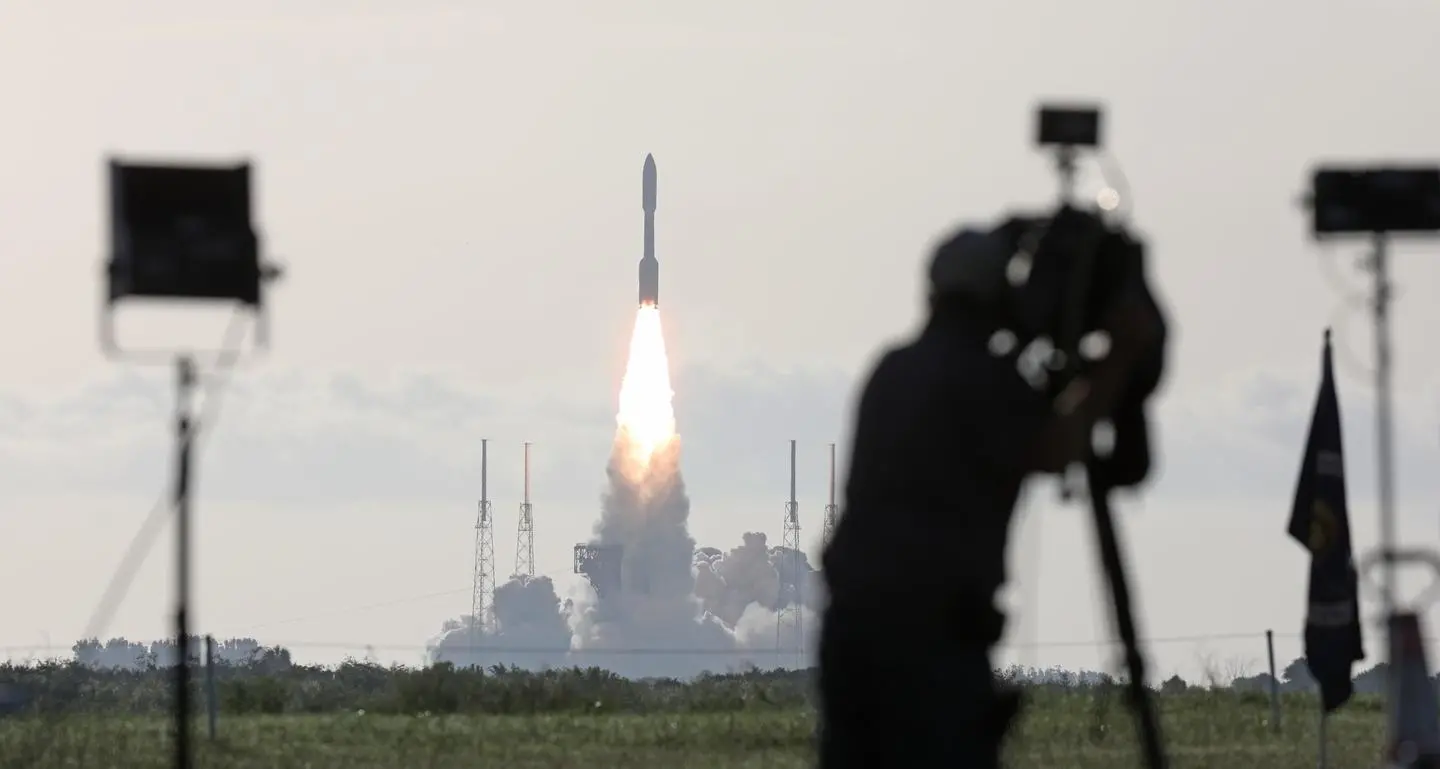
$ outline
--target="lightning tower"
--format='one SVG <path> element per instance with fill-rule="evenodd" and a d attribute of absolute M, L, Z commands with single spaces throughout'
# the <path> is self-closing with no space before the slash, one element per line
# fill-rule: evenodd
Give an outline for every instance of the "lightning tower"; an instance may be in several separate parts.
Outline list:
<path fill-rule="evenodd" d="M 803 641 L 802 618 L 803 581 L 800 569 L 801 532 L 796 495 L 796 440 L 790 440 L 789 498 L 785 505 L 785 513 L 779 565 L 781 593 L 779 611 L 777 617 L 777 652 L 782 652 L 788 626 L 798 661 L 797 668 L 803 668 Z"/>
<path fill-rule="evenodd" d="M 829 447 L 828 502 L 824 509 L 822 537 L 822 541 L 825 545 L 829 544 L 833 536 L 837 513 L 836 499 L 836 487 L 835 444 L 831 443 Z"/>
<path fill-rule="evenodd" d="M 473 578 L 472 611 L 472 635 L 485 636 L 493 630 L 494 549 L 493 536 L 493 523 L 491 503 L 488 497 L 488 439 L 482 439 L 481 493 L 475 527 L 475 552 Z"/>
<path fill-rule="evenodd" d="M 523 500 L 520 506 L 516 549 L 515 576 L 533 577 L 535 572 L 534 559 L 534 535 L 532 509 L 530 493 L 530 442 L 524 442 Z"/>

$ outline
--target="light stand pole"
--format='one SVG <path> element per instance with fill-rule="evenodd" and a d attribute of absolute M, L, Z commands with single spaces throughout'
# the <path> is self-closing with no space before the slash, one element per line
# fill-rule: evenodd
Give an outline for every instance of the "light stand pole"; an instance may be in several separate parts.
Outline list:
<path fill-rule="evenodd" d="M 1383 615 L 1389 634 L 1394 635 L 1398 606 L 1396 576 L 1397 566 L 1400 561 L 1426 560 L 1433 563 L 1433 556 L 1424 559 L 1420 553 L 1399 550 L 1396 514 L 1395 457 L 1393 422 L 1393 364 L 1390 321 L 1392 293 L 1389 270 L 1388 235 L 1384 231 L 1372 234 L 1373 249 L 1367 264 L 1372 274 L 1374 286 L 1371 308 L 1374 330 L 1375 353 L 1377 492 L 1379 527 L 1379 583 Z M 1403 708 L 1403 660 L 1394 658 L 1395 643 L 1392 637 L 1386 657 L 1385 708 L 1388 724 L 1400 724 Z"/>
<path fill-rule="evenodd" d="M 195 369 L 193 359 L 187 354 L 177 358 L 177 394 L 176 417 L 177 462 L 175 475 L 174 502 L 176 517 L 176 591 L 175 629 L 178 658 L 175 667 L 175 766 L 179 769 L 187 769 L 191 766 L 190 685 L 191 677 L 189 651 L 190 627 L 189 609 L 191 597 L 191 463 L 194 433 L 192 417 L 192 402 L 195 385 Z"/>
<path fill-rule="evenodd" d="M 1387 235 L 1381 231 L 1373 234 L 1373 251 L 1369 264 L 1374 280 L 1374 293 L 1372 307 L 1376 352 L 1376 434 L 1379 535 L 1381 554 L 1381 591 L 1384 616 L 1391 617 L 1396 607 L 1395 567 L 1397 546 L 1393 430 L 1393 399 L 1390 306 L 1392 288 L 1390 284 Z M 1393 664 L 1389 670 L 1393 679 Z"/>

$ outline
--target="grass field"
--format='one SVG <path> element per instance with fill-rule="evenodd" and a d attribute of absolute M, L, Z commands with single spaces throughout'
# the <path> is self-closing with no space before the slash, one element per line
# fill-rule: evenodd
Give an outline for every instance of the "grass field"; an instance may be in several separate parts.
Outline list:
<path fill-rule="evenodd" d="M 203 721 L 196 721 L 201 767 L 233 769 L 464 769 L 468 767 L 674 769 L 798 768 L 812 766 L 813 717 L 805 708 L 725 713 L 576 714 L 403 716 L 350 713 L 326 715 L 222 716 L 216 742 L 205 740 Z M 1172 765 L 1178 769 L 1309 769 L 1317 764 L 1315 699 L 1288 697 L 1280 735 L 1272 733 L 1265 699 L 1225 692 L 1193 691 L 1161 698 Z M 170 766 L 168 722 L 158 717 L 113 717 L 79 714 L 48 722 L 33 720 L 0 721 L 0 767 L 18 766 L 147 769 Z M 1020 769 L 1121 769 L 1139 766 L 1128 712 L 1112 705 L 1099 720 L 1087 694 L 1045 693 L 1032 704 L 1009 747 L 1010 766 Z M 1372 702 L 1359 700 L 1330 721 L 1330 765 L 1339 768 L 1378 766 L 1383 733 L 1380 709 Z M 50 749 L 36 762 L 33 749 L 45 735 Z"/>

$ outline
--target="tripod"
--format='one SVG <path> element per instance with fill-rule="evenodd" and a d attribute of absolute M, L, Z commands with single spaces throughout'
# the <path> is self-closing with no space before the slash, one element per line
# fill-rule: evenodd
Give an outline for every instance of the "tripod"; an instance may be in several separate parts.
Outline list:
<path fill-rule="evenodd" d="M 1109 490 L 1096 462 L 1092 459 L 1086 466 L 1086 475 L 1095 526 L 1096 544 L 1099 551 L 1102 570 L 1110 589 L 1113 618 L 1122 643 L 1128 676 L 1127 698 L 1136 718 L 1146 765 L 1150 769 L 1165 769 L 1168 765 L 1159 724 L 1158 712 L 1152 692 L 1146 686 L 1146 663 L 1140 648 L 1125 566 L 1109 499 Z"/>

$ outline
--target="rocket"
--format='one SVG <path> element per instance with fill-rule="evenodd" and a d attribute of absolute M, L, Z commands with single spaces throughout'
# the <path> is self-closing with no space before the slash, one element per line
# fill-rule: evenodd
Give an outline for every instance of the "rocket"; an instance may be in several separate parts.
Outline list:
<path fill-rule="evenodd" d="M 642 174 L 642 206 L 644 213 L 643 255 L 638 268 L 639 300 L 640 305 L 658 306 L 659 265 L 654 252 L 654 218 L 657 196 L 657 171 L 653 155 L 646 154 Z"/>

